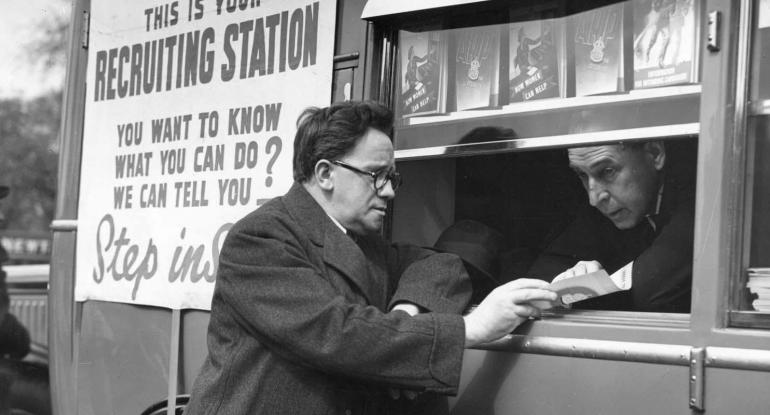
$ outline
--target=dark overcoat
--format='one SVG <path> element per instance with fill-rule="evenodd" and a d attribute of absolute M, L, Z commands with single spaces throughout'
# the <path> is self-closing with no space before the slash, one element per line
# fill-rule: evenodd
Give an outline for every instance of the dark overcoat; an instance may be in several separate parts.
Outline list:
<path fill-rule="evenodd" d="M 464 346 L 464 323 L 460 314 L 470 297 L 470 283 L 458 257 L 407 246 L 390 246 L 375 235 L 354 241 L 336 225 L 302 186 L 295 183 L 288 193 L 267 203 L 232 226 L 223 246 L 213 299 L 207 339 L 209 354 L 195 382 L 186 415 L 241 414 L 372 414 L 404 412 L 403 402 L 386 397 L 390 387 L 433 393 L 452 394 L 457 392 Z M 406 299 L 430 311 L 413 317 L 402 311 L 387 312 L 395 302 Z"/>

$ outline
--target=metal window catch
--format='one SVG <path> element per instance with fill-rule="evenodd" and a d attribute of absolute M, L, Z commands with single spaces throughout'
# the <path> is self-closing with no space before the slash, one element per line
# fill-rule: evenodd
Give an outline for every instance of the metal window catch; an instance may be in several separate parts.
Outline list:
<path fill-rule="evenodd" d="M 707 45 L 707 49 L 712 52 L 716 52 L 720 50 L 719 42 L 720 30 L 720 20 L 721 20 L 719 11 L 712 11 L 708 13 L 708 28 Z"/>
<path fill-rule="evenodd" d="M 88 11 L 84 11 L 82 16 L 83 20 L 82 22 L 81 39 L 81 47 L 88 50 L 89 40 L 89 33 L 90 15 Z"/>
<path fill-rule="evenodd" d="M 689 407 L 694 410 L 704 412 L 704 394 L 705 374 L 704 370 L 706 353 L 706 349 L 703 347 L 692 347 L 690 353 L 689 388 Z"/>

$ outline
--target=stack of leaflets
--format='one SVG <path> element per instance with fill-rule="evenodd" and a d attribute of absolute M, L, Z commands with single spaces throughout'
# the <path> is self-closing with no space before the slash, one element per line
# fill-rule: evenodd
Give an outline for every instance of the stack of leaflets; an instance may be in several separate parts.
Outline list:
<path fill-rule="evenodd" d="M 754 293 L 757 297 L 752 303 L 753 308 L 758 311 L 766 312 L 770 312 L 770 268 L 750 268 L 747 270 L 748 274 L 748 280 L 746 286 L 753 295 Z"/>

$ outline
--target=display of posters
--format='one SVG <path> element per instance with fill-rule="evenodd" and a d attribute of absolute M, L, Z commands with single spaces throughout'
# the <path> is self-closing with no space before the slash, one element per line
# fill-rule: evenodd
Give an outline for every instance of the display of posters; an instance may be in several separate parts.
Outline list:
<path fill-rule="evenodd" d="M 646 88 L 697 82 L 697 58 L 696 51 L 698 16 L 696 5 L 698 0 L 633 0 L 633 22 L 633 48 L 634 88 Z"/>
<path fill-rule="evenodd" d="M 555 19 L 544 19 L 531 21 L 515 22 L 510 24 L 509 45 L 509 99 L 511 103 L 560 96 L 560 73 L 561 57 L 557 23 Z"/>
<path fill-rule="evenodd" d="M 498 105 L 500 38 L 500 29 L 498 25 L 457 30 L 455 34 L 456 43 L 455 66 L 456 110 L 462 110 L 494 106 Z"/>
<path fill-rule="evenodd" d="M 617 92 L 625 90 L 623 34 L 624 30 L 623 26 L 624 4 L 620 3 L 587 11 L 570 17 L 570 24 L 573 43 L 575 78 L 575 96 L 582 96 Z"/>
<path fill-rule="evenodd" d="M 217 2 L 197 0 L 162 3 L 146 0 L 127 2 L 94 2 L 91 8 L 77 236 L 75 299 L 111 301 L 174 308 L 209 309 L 221 245 L 233 223 L 268 200 L 286 192 L 292 183 L 292 151 L 297 117 L 307 106 L 326 106 L 330 102 L 336 2 L 306 0 Z"/>
<path fill-rule="evenodd" d="M 413 32 L 401 31 L 399 39 L 400 57 L 399 61 L 400 73 L 400 90 L 398 106 L 399 114 L 403 117 L 441 113 L 445 111 L 446 77 L 446 42 L 444 33 L 436 31 L 420 32 Z"/>

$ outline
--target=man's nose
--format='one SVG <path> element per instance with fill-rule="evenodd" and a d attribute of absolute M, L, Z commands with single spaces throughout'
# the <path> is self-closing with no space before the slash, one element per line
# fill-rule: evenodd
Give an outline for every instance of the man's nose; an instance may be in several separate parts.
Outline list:
<path fill-rule="evenodd" d="M 591 206 L 595 207 L 599 204 L 604 200 L 608 199 L 608 193 L 604 187 L 596 182 L 594 179 L 589 179 L 588 184 L 587 193 L 588 191 L 589 202 Z"/>
<path fill-rule="evenodd" d="M 393 199 L 395 196 L 395 191 L 390 180 L 388 180 L 383 187 L 379 190 L 378 195 L 380 197 L 384 199 L 389 200 Z"/>

